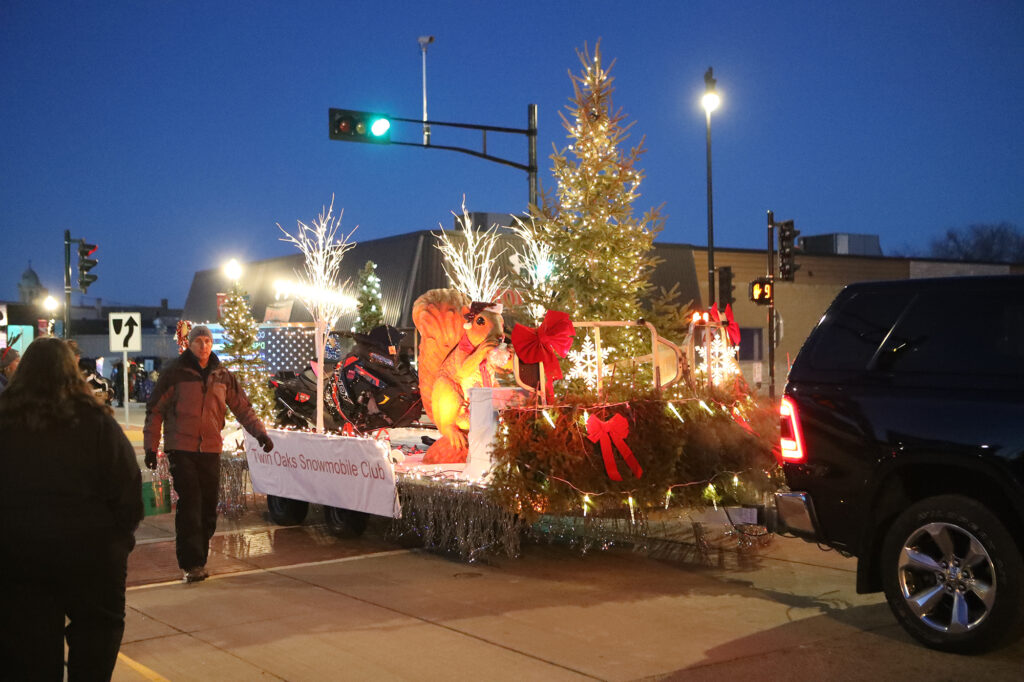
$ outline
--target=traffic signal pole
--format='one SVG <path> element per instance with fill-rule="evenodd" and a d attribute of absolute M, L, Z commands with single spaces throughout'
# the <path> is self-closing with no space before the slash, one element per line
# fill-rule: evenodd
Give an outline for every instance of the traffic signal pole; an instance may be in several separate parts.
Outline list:
<path fill-rule="evenodd" d="M 65 229 L 64 238 L 64 256 L 65 260 L 64 275 L 65 307 L 64 305 L 64 325 L 63 335 L 66 340 L 71 337 L 70 325 L 71 305 L 71 284 L 72 280 L 71 259 L 71 244 L 70 231 Z"/>
<path fill-rule="evenodd" d="M 767 276 L 772 285 L 770 291 L 768 307 L 768 351 L 769 373 L 769 397 L 773 402 L 775 398 L 775 342 L 774 279 L 774 220 L 773 211 L 768 210 L 767 215 Z"/>
<path fill-rule="evenodd" d="M 390 117 L 394 121 L 422 123 L 429 126 L 440 126 L 456 128 L 478 130 L 482 132 L 481 151 L 454 146 L 433 144 L 426 145 L 417 143 L 397 141 L 392 140 L 389 144 L 455 151 L 523 170 L 528 173 L 528 183 L 529 205 L 537 206 L 539 195 L 537 154 L 538 110 L 536 104 L 528 104 L 528 127 L 524 129 L 476 124 L 433 121 L 424 121 L 399 117 Z M 526 135 L 528 142 L 528 164 L 524 164 L 500 157 L 487 154 L 487 132 L 519 134 Z"/>
<path fill-rule="evenodd" d="M 530 206 L 538 206 L 539 190 L 537 155 L 538 113 L 537 104 L 528 104 L 528 127 L 524 129 L 486 125 L 435 121 L 398 117 L 393 117 L 351 110 L 329 109 L 329 127 L 331 139 L 343 141 L 368 142 L 418 147 L 428 149 L 442 149 L 459 152 L 526 171 L 528 175 L 528 193 Z M 421 124 L 427 130 L 434 126 L 478 130 L 482 132 L 482 144 L 480 150 L 448 145 L 440 145 L 430 142 L 419 143 L 399 141 L 390 139 L 390 133 L 377 137 L 363 133 L 351 134 L 348 129 L 338 132 L 336 123 L 347 115 L 354 128 L 358 129 L 359 120 L 382 119 L 393 121 Z M 487 150 L 487 132 L 519 134 L 527 136 L 528 145 L 528 163 L 524 164 L 489 154 Z"/>

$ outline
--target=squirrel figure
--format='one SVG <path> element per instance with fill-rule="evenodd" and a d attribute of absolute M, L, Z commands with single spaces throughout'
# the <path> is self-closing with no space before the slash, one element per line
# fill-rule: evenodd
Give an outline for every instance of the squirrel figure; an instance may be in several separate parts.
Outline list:
<path fill-rule="evenodd" d="M 469 428 L 468 391 L 472 387 L 493 385 L 494 352 L 502 337 L 503 322 L 500 305 L 470 301 L 469 297 L 454 289 L 434 289 L 425 293 L 415 301 L 412 314 L 413 322 L 420 335 L 417 366 L 421 395 L 425 412 L 433 421 L 442 436 L 429 447 L 424 457 L 424 463 L 466 462 L 468 453 L 467 433 Z"/>

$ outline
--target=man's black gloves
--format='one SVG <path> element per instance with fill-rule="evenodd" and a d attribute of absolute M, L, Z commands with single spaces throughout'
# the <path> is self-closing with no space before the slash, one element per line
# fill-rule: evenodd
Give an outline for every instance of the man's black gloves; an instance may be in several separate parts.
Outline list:
<path fill-rule="evenodd" d="M 145 457 L 144 461 L 147 468 L 151 470 L 155 470 L 157 466 L 157 453 L 152 450 L 145 450 Z"/>
<path fill-rule="evenodd" d="M 273 442 L 268 435 L 263 435 L 258 437 L 257 436 L 257 441 L 264 451 L 269 453 L 274 447 Z"/>

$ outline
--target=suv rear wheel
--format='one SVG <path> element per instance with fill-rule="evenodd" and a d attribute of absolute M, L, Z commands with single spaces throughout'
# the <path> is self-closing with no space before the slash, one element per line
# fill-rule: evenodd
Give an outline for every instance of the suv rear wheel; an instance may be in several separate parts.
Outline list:
<path fill-rule="evenodd" d="M 925 499 L 913 505 L 898 517 L 886 535 L 882 550 L 883 585 L 889 605 L 897 619 L 912 636 L 930 648 L 959 653 L 975 653 L 994 648 L 1019 634 L 1024 624 L 1024 559 L 1006 528 L 990 510 L 971 498 L 955 495 L 944 495 Z"/>

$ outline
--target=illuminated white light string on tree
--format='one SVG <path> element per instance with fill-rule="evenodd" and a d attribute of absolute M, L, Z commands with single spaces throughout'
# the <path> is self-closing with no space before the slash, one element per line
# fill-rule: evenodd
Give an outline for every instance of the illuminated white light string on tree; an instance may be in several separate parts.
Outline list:
<path fill-rule="evenodd" d="M 281 240 L 295 245 L 305 257 L 305 268 L 301 271 L 296 271 L 298 282 L 294 289 L 295 296 L 301 300 L 313 318 L 315 333 L 314 339 L 318 365 L 317 378 L 317 407 L 316 432 L 323 433 L 323 373 L 326 335 L 342 314 L 355 308 L 354 298 L 341 293 L 344 285 L 340 280 L 341 265 L 346 252 L 356 245 L 350 239 L 356 228 L 347 235 L 338 236 L 343 210 L 335 217 L 333 213 L 334 195 L 329 208 L 324 208 L 311 227 L 298 220 L 298 233 L 294 236 L 277 224 L 284 236 Z"/>
<path fill-rule="evenodd" d="M 360 272 L 357 289 L 357 315 L 354 323 L 351 328 L 352 332 L 367 334 L 374 328 L 384 323 L 382 307 L 381 282 L 375 271 L 377 266 L 373 261 L 367 261 Z"/>
<path fill-rule="evenodd" d="M 526 304 L 526 308 L 535 325 L 539 324 L 550 304 L 553 294 L 552 288 L 556 280 L 554 269 L 554 258 L 551 245 L 543 239 L 543 235 L 532 217 L 529 224 L 514 216 L 515 225 L 511 226 L 511 230 L 522 239 L 522 250 L 513 247 L 513 254 L 509 259 L 517 275 L 518 287 Z"/>
<path fill-rule="evenodd" d="M 654 237 L 661 230 L 662 218 L 656 207 L 639 216 L 633 213 L 644 172 L 637 166 L 644 151 L 643 138 L 634 146 L 627 145 L 632 122 L 612 102 L 612 65 L 604 65 L 599 43 L 592 53 L 585 48 L 577 53 L 583 68 L 579 74 L 570 74 L 573 92 L 565 111 L 559 113 L 571 144 L 551 155 L 552 171 L 557 183 L 557 199 L 548 211 L 534 213 L 537 234 L 547 244 L 554 259 L 557 284 L 548 308 L 567 312 L 574 321 L 634 320 L 641 316 L 640 299 L 648 292 L 655 261 L 651 254 Z M 637 329 L 624 329 L 608 333 L 621 355 L 632 358 L 643 353 L 646 344 Z"/>
<path fill-rule="evenodd" d="M 442 228 L 442 233 L 436 236 L 440 243 L 436 246 L 442 253 L 444 259 L 442 265 L 452 287 L 469 296 L 472 301 L 495 302 L 506 286 L 507 278 L 499 274 L 497 259 L 504 253 L 504 249 L 497 251 L 498 243 L 497 226 L 493 225 L 486 230 L 480 231 L 474 230 L 463 197 L 462 217 L 456 217 L 463 239 L 454 239 Z"/>

